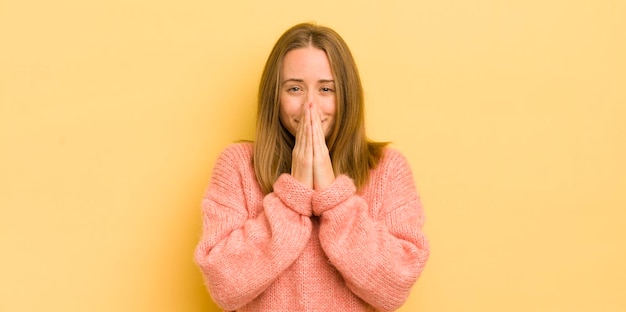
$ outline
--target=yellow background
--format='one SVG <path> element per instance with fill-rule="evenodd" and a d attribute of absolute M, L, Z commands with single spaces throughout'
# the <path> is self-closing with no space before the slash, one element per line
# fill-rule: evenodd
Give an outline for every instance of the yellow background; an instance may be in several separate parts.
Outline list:
<path fill-rule="evenodd" d="M 357 60 L 366 89 L 368 134 L 374 139 L 391 141 L 409 158 L 425 205 L 432 257 L 402 311 L 626 311 L 626 2 L 617 0 L 579 1 L 534 0 L 352 1 L 232 1 L 164 0 L 34 1 L 0 0 L 0 311 L 215 311 L 191 257 L 200 232 L 199 202 L 217 155 L 229 142 L 253 138 L 256 88 L 264 62 L 278 35 L 297 22 L 314 21 L 333 27 L 347 40 Z"/>

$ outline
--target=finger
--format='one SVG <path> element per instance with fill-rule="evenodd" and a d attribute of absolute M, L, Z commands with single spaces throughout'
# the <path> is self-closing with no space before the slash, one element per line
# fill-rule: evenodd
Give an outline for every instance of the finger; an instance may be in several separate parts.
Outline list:
<path fill-rule="evenodd" d="M 313 150 L 311 136 L 310 113 L 308 113 L 305 107 L 300 118 L 296 135 L 296 140 L 292 154 L 291 173 L 294 178 L 304 185 L 310 188 L 313 188 Z"/>
<path fill-rule="evenodd" d="M 306 153 L 310 158 L 311 156 L 312 159 L 314 150 L 313 149 L 313 132 L 311 118 L 311 109 L 310 105 L 306 105 L 305 110 L 305 117 L 306 125 L 305 129 L 306 143 L 305 148 L 306 146 Z"/>
<path fill-rule="evenodd" d="M 313 154 L 312 139 L 311 113 L 310 109 L 308 105 L 304 107 L 303 116 L 301 122 L 302 126 L 301 139 L 300 137 L 303 155 L 311 159 Z"/>
<path fill-rule="evenodd" d="M 321 120 L 321 112 L 316 108 L 313 113 L 312 128 L 313 126 L 313 159 L 314 157 L 313 166 L 313 187 L 317 190 L 323 190 L 334 181 L 335 177 L 329 152 L 325 139 L 325 136 Z"/>
<path fill-rule="evenodd" d="M 305 110 L 303 110 L 299 119 L 296 137 L 296 144 L 300 143 L 304 143 L 304 136 L 306 129 L 306 127 Z"/>
<path fill-rule="evenodd" d="M 304 128 L 305 130 L 303 134 L 304 136 L 303 166 L 306 171 L 307 175 L 307 185 L 313 189 L 313 179 L 314 181 L 313 172 L 313 163 L 314 151 L 312 134 L 311 119 L 311 110 L 308 104 L 305 108 Z"/>
<path fill-rule="evenodd" d="M 306 139 L 307 123 L 305 117 L 306 111 L 303 109 L 300 115 L 296 131 L 295 138 L 294 147 L 292 153 L 292 167 L 300 162 L 304 156 L 304 153 L 306 145 L 307 137 Z"/>
<path fill-rule="evenodd" d="M 318 109 L 315 109 L 314 115 L 312 123 L 313 123 L 314 150 L 314 154 L 317 150 L 323 157 L 324 154 L 328 154 L 328 152 L 325 140 L 325 136 L 321 119 L 320 114 Z"/>

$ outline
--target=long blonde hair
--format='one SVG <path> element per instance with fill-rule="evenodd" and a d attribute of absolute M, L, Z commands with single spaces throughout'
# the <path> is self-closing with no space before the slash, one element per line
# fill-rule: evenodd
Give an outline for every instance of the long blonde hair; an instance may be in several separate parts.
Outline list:
<path fill-rule="evenodd" d="M 261 78 L 258 96 L 256 135 L 253 159 L 256 177 L 264 193 L 273 191 L 273 184 L 282 173 L 289 173 L 291 169 L 291 160 L 295 139 L 279 120 L 280 104 L 281 74 L 284 56 L 291 50 L 312 46 L 326 52 L 335 81 L 337 106 L 334 125 L 326 139 L 335 175 L 345 174 L 354 180 L 358 190 L 369 180 L 369 171 L 375 167 L 382 156 L 382 150 L 388 143 L 372 142 L 367 139 L 365 129 L 363 90 L 357 68 L 348 46 L 338 34 L 330 28 L 309 23 L 303 23 L 294 26 L 286 31 L 277 41 L 268 58 Z"/>

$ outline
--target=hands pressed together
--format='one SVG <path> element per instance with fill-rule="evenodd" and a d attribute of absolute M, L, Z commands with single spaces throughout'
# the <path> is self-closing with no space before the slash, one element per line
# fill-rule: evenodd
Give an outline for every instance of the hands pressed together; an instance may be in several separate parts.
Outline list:
<path fill-rule="evenodd" d="M 322 125 L 319 110 L 311 104 L 306 104 L 299 122 L 296 135 L 295 144 L 292 153 L 292 163 L 291 174 L 294 178 L 305 186 L 316 191 L 321 191 L 327 187 L 335 180 L 335 176 L 332 165 L 328 148 L 326 144 L 325 135 Z"/>

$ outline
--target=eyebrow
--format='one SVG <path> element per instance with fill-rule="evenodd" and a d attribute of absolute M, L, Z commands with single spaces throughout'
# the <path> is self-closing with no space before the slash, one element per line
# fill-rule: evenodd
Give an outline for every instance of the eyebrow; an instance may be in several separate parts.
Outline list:
<path fill-rule="evenodd" d="M 304 82 L 304 80 L 302 79 L 291 78 L 283 81 L 282 84 L 284 84 L 288 82 Z M 320 83 L 335 83 L 335 81 L 331 79 L 321 79 L 316 82 Z"/>

